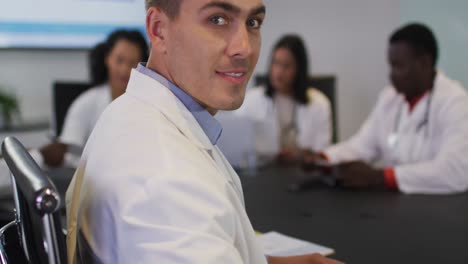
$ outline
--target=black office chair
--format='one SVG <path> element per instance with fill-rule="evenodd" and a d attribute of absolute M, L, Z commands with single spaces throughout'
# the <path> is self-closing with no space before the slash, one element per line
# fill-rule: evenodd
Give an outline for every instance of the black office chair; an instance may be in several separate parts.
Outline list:
<path fill-rule="evenodd" d="M 16 213 L 15 220 L 0 230 L 1 243 L 0 254 L 0 259 L 1 263 L 8 263 L 8 257 L 4 249 L 4 235 L 6 230 L 14 226 L 18 229 L 19 242 L 26 258 L 28 263 L 43 264 L 59 264 L 66 263 L 66 251 L 65 236 L 62 231 L 62 227 L 60 219 L 60 210 L 61 199 L 54 185 L 38 166 L 21 143 L 15 137 L 8 137 L 4 139 L 2 146 L 2 154 L 10 170 L 11 174 Z"/>
<path fill-rule="evenodd" d="M 53 115 L 52 126 L 55 138 L 61 134 L 66 116 L 68 110 L 71 105 L 76 98 L 85 91 L 89 89 L 92 85 L 90 83 L 74 82 L 60 81 L 56 81 L 53 85 L 53 92 L 52 90 L 53 98 Z"/>
<path fill-rule="evenodd" d="M 322 75 L 320 76 L 313 76 L 309 77 L 309 82 L 308 86 L 313 87 L 319 90 L 326 96 L 327 96 L 331 104 L 332 116 L 332 142 L 334 143 L 338 142 L 338 123 L 337 112 L 338 110 L 336 100 L 336 80 L 335 76 L 329 75 Z M 256 86 L 262 85 L 266 83 L 266 75 L 256 75 L 254 81 Z"/>

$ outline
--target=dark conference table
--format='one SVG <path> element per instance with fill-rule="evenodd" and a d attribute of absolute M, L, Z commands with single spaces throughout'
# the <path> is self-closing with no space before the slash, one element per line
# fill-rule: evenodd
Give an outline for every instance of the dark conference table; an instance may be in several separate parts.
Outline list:
<path fill-rule="evenodd" d="M 288 185 L 306 175 L 299 169 L 279 167 L 269 167 L 258 170 L 253 176 L 240 173 L 243 186 L 247 212 L 255 229 L 262 232 L 275 230 L 285 234 L 333 248 L 336 253 L 330 257 L 345 261 L 348 264 L 402 264 L 407 263 L 468 264 L 468 194 L 439 196 L 419 195 L 406 195 L 394 192 L 378 191 L 349 191 L 327 187 L 319 184 L 308 190 L 294 194 L 287 190 Z M 73 169 L 65 168 L 48 172 L 63 196 L 73 173 Z"/>
<path fill-rule="evenodd" d="M 247 212 L 255 229 L 262 232 L 274 230 L 285 234 L 333 248 L 336 253 L 329 256 L 353 264 L 437 263 L 452 264 L 468 264 L 468 194 L 438 196 L 430 195 L 409 195 L 381 190 L 367 191 L 353 191 L 333 188 L 318 184 L 307 190 L 300 192 L 288 192 L 288 185 L 306 176 L 300 169 L 275 167 L 259 169 L 256 174 L 247 176 L 240 173 L 243 186 Z"/>

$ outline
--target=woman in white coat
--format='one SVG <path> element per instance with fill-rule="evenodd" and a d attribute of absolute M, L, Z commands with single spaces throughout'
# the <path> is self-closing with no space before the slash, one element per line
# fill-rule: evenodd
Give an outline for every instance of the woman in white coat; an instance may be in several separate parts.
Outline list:
<path fill-rule="evenodd" d="M 312 151 L 323 149 L 330 144 L 332 131 L 330 102 L 325 95 L 318 90 L 308 86 L 308 60 L 306 50 L 302 39 L 295 35 L 286 35 L 277 42 L 273 50 L 266 85 L 254 88 L 247 92 L 245 100 L 242 106 L 236 113 L 253 119 L 255 126 L 255 132 L 256 152 L 260 159 L 267 160 L 277 157 L 282 161 L 294 160 L 300 156 L 301 152 L 305 150 Z"/>
<path fill-rule="evenodd" d="M 83 148 L 92 130 L 100 115 L 110 102 L 124 93 L 130 76 L 130 70 L 136 66 L 138 62 L 146 60 L 148 53 L 148 47 L 145 39 L 140 32 L 133 30 L 116 30 L 110 34 L 108 38 L 103 42 L 97 45 L 90 54 L 90 68 L 92 81 L 95 86 L 82 94 L 73 102 L 68 111 L 65 120 L 62 132 L 56 141 L 44 146 L 37 150 L 30 151 L 35 160 L 39 163 L 52 167 L 60 166 L 66 163 L 73 166 L 74 160 L 80 157 L 77 155 L 69 155 L 66 153 L 73 153 L 72 149 L 79 153 Z"/>
<path fill-rule="evenodd" d="M 76 166 L 82 150 L 94 126 L 104 109 L 116 98 L 125 92 L 131 69 L 136 66 L 138 62 L 146 60 L 148 56 L 148 49 L 146 41 L 142 34 L 137 31 L 131 30 L 116 30 L 110 34 L 106 40 L 99 44 L 90 52 L 89 57 L 91 78 L 94 86 L 82 94 L 73 102 L 68 111 L 65 120 L 62 132 L 56 140 L 48 144 L 36 149 L 30 149 L 29 152 L 34 159 L 40 166 L 51 167 L 59 167 L 65 164 L 72 167 Z M 6 195 L 10 195 L 11 186 L 8 167 L 3 161 L 0 164 L 0 192 Z"/>

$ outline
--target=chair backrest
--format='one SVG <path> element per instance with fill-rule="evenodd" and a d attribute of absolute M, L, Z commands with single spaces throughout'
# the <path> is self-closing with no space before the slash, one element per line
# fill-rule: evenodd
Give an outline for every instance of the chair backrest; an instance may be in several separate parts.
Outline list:
<path fill-rule="evenodd" d="M 2 153 L 12 175 L 12 181 L 16 212 L 16 221 L 19 233 L 21 245 L 25 255 L 29 263 L 33 263 L 44 264 L 42 263 L 55 264 L 66 263 L 66 249 L 65 238 L 62 232 L 62 228 L 59 209 L 61 204 L 61 200 L 59 194 L 54 185 L 38 166 L 21 143 L 15 137 L 6 137 L 2 144 Z"/>
<path fill-rule="evenodd" d="M 338 108 L 337 110 L 336 93 L 336 80 L 335 76 L 329 75 L 322 75 L 318 76 L 309 76 L 309 82 L 308 86 L 313 87 L 319 90 L 326 96 L 327 96 L 331 104 L 332 116 L 332 127 L 333 125 L 332 134 L 332 142 L 335 143 L 338 141 L 338 119 L 337 114 Z M 256 86 L 262 85 L 266 83 L 266 75 L 256 75 L 254 81 Z"/>
<path fill-rule="evenodd" d="M 67 112 L 69 108 L 75 99 L 81 94 L 85 91 L 89 89 L 92 85 L 88 83 L 76 82 L 56 81 L 53 85 L 53 116 L 52 125 L 55 138 L 56 137 L 60 136 L 62 131 Z"/>

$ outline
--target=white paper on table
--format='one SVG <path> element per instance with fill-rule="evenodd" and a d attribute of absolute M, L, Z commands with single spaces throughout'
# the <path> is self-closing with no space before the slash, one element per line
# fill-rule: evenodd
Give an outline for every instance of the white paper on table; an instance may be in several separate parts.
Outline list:
<path fill-rule="evenodd" d="M 330 248 L 306 241 L 295 238 L 273 231 L 271 231 L 257 236 L 263 246 L 265 255 L 274 256 L 289 256 L 309 254 L 318 253 L 326 256 L 334 253 L 334 250 Z"/>

